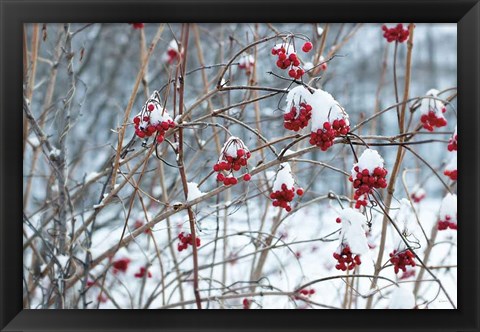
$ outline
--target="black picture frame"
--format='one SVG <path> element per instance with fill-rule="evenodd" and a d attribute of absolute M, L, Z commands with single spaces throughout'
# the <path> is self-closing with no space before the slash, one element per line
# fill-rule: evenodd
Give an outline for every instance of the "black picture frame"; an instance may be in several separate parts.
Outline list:
<path fill-rule="evenodd" d="M 331 0 L 267 1 L 233 0 L 119 1 L 0 0 L 1 47 L 0 134 L 0 185 L 0 222 L 0 327 L 2 331 L 182 331 L 214 331 L 219 330 L 242 331 L 449 331 L 479 331 L 479 221 L 480 183 L 479 179 L 480 75 L 480 4 L 478 0 L 369 1 Z M 459 198 L 459 224 L 458 310 L 335 310 L 331 311 L 315 310 L 212 310 L 204 312 L 189 310 L 124 310 L 120 312 L 113 310 L 22 310 L 22 147 L 22 24 L 29 22 L 136 22 L 314 22 L 458 22 L 458 122 L 461 150 L 457 153 L 460 172 L 458 184 Z"/>

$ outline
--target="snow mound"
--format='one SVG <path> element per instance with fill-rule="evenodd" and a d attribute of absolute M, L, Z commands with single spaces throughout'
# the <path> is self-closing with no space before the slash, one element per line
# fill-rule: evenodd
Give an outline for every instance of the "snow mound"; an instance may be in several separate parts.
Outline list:
<path fill-rule="evenodd" d="M 428 111 L 433 111 L 437 117 L 441 117 L 444 118 L 442 109 L 443 110 L 446 106 L 439 100 L 429 98 L 425 98 L 421 100 L 420 111 L 423 114 L 427 114 L 430 112 Z M 439 91 L 436 89 L 429 89 L 431 90 L 427 91 L 426 96 L 436 97 L 437 98 Z"/>
<path fill-rule="evenodd" d="M 311 131 L 315 132 L 319 129 L 323 129 L 324 122 L 332 122 L 338 119 L 344 119 L 347 125 L 349 125 L 348 115 L 340 105 L 333 97 L 330 93 L 320 89 L 314 89 L 312 94 L 308 89 L 301 85 L 290 90 L 286 98 L 287 107 L 284 113 L 288 113 L 293 105 L 297 105 L 304 101 L 312 107 L 312 118 Z"/>
<path fill-rule="evenodd" d="M 292 174 L 290 165 L 287 163 L 281 163 L 280 166 L 279 170 L 276 175 L 276 177 L 273 184 L 273 191 L 281 191 L 282 189 L 282 184 L 286 184 L 287 188 L 290 189 L 294 187 L 295 182 Z"/>
<path fill-rule="evenodd" d="M 439 214 L 440 220 L 444 220 L 448 219 L 445 217 L 450 217 L 449 221 L 454 223 L 457 224 L 457 195 L 448 193 L 444 198 L 442 201 Z"/>
<path fill-rule="evenodd" d="M 451 157 L 445 168 L 446 171 L 453 171 L 457 170 L 457 151 L 452 151 L 451 153 Z"/>
<path fill-rule="evenodd" d="M 361 255 L 367 253 L 369 249 L 365 230 L 363 229 L 363 225 L 365 225 L 366 219 L 364 215 L 357 211 L 351 208 L 346 208 L 340 212 L 340 216 L 342 225 L 341 234 L 342 239 L 342 243 L 348 244 L 352 253 Z"/>
<path fill-rule="evenodd" d="M 203 195 L 203 194 L 198 188 L 198 184 L 194 182 L 188 182 L 187 184 L 188 190 L 187 201 L 192 201 Z"/>
<path fill-rule="evenodd" d="M 366 149 L 362 154 L 359 159 L 357 163 L 353 165 L 352 171 L 352 175 L 355 179 L 357 172 L 354 170 L 355 166 L 358 166 L 360 171 L 366 169 L 368 169 L 371 174 L 374 170 L 374 169 L 378 167 L 383 168 L 384 166 L 384 161 L 383 159 L 377 151 L 372 149 Z"/>

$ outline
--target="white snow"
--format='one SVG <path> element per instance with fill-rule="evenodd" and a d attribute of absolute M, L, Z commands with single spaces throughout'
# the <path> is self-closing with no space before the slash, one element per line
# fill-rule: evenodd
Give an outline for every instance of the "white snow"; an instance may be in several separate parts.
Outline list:
<path fill-rule="evenodd" d="M 305 102 L 310 105 L 312 108 L 311 132 L 315 132 L 319 129 L 323 129 L 323 124 L 326 122 L 332 122 L 337 119 L 344 119 L 347 125 L 349 125 L 348 115 L 340 105 L 333 97 L 331 94 L 320 89 L 314 89 L 312 94 L 308 89 L 301 85 L 290 90 L 286 98 L 287 107 L 284 113 L 288 113 L 293 105 L 297 105 L 301 102 Z"/>
<path fill-rule="evenodd" d="M 60 156 L 61 152 L 60 150 L 56 148 L 52 148 L 52 149 L 49 153 L 49 158 L 53 159 L 57 159 Z"/>
<path fill-rule="evenodd" d="M 457 170 L 457 151 L 453 151 L 448 154 L 451 154 L 450 160 L 448 162 L 445 168 L 446 171 L 452 171 Z"/>
<path fill-rule="evenodd" d="M 31 145 L 35 148 L 39 146 L 40 144 L 40 142 L 37 136 L 35 135 L 31 135 L 28 140 Z"/>
<path fill-rule="evenodd" d="M 324 30 L 322 27 L 318 26 L 317 28 L 317 32 L 318 36 L 321 36 L 323 34 Z"/>
<path fill-rule="evenodd" d="M 179 114 L 175 117 L 175 119 L 173 120 L 176 125 L 180 124 L 182 116 Z"/>
<path fill-rule="evenodd" d="M 351 173 L 353 178 L 355 178 L 357 173 L 354 169 L 357 165 L 359 166 L 359 170 L 361 171 L 365 169 L 368 169 L 371 174 L 374 170 L 374 169 L 378 167 L 383 168 L 384 166 L 384 161 L 383 159 L 377 151 L 372 149 L 366 149 L 362 154 L 358 160 L 358 162 L 353 165 Z"/>
<path fill-rule="evenodd" d="M 284 156 L 287 156 L 295 153 L 298 151 L 294 151 L 290 149 L 289 149 L 285 151 Z"/>
<path fill-rule="evenodd" d="M 273 183 L 275 179 L 276 173 L 276 172 L 272 170 L 268 170 L 265 172 L 265 176 L 267 180 L 267 183 L 269 187 L 273 187 Z"/>
<path fill-rule="evenodd" d="M 85 182 L 89 182 L 91 181 L 100 175 L 100 173 L 94 172 L 94 171 L 90 173 L 85 176 Z"/>
<path fill-rule="evenodd" d="M 237 151 L 238 149 L 242 149 L 246 152 L 250 151 L 248 149 L 240 138 L 233 136 L 231 136 L 225 143 L 222 148 L 220 156 L 219 161 L 222 160 L 222 155 L 230 156 L 236 158 L 237 156 Z"/>
<path fill-rule="evenodd" d="M 411 195 L 418 197 L 426 196 L 426 192 L 425 189 L 424 189 L 417 184 L 412 188 Z"/>
<path fill-rule="evenodd" d="M 425 98 L 421 100 L 420 112 L 423 114 L 428 114 L 430 110 L 431 111 L 435 111 L 434 112 L 437 117 L 441 117 L 444 118 L 442 110 L 443 109 L 445 108 L 445 105 L 439 100 L 434 99 L 430 98 Z M 437 96 L 439 92 L 438 90 L 434 89 L 429 89 L 431 90 L 427 91 L 426 96 L 429 96 L 438 98 Z"/>
<path fill-rule="evenodd" d="M 346 208 L 341 211 L 340 214 L 342 228 L 341 231 L 342 242 L 348 244 L 353 254 L 359 254 L 359 255 L 367 253 L 369 249 L 367 240 L 366 233 L 363 227 L 366 223 L 366 217 L 359 212 L 351 208 Z"/>
<path fill-rule="evenodd" d="M 172 39 L 169 44 L 168 47 L 168 49 L 172 49 L 173 50 L 178 51 L 178 46 L 177 42 L 173 39 Z"/>
<path fill-rule="evenodd" d="M 188 190 L 187 202 L 188 201 L 192 201 L 203 195 L 203 194 L 198 188 L 198 184 L 194 182 L 188 182 L 187 184 Z"/>
<path fill-rule="evenodd" d="M 248 68 L 249 67 L 254 64 L 254 59 L 252 55 L 245 55 L 241 57 L 239 61 L 240 66 L 244 66 Z"/>
<path fill-rule="evenodd" d="M 413 292 L 410 290 L 406 289 L 406 287 L 402 286 L 403 287 L 398 287 L 391 293 L 389 308 L 392 309 L 413 309 L 415 306 L 415 298 Z"/>
<path fill-rule="evenodd" d="M 154 186 L 152 189 L 152 195 L 155 197 L 157 197 L 161 195 L 162 194 L 162 190 L 161 186 Z"/>
<path fill-rule="evenodd" d="M 290 189 L 294 188 L 294 184 L 295 182 L 292 174 L 290 165 L 287 163 L 281 163 L 280 166 L 273 184 L 273 191 L 281 191 L 283 186 L 281 185 L 286 184 L 287 188 Z"/>
<path fill-rule="evenodd" d="M 306 62 L 303 66 L 304 70 L 307 71 L 313 68 L 313 63 L 311 62 Z"/>
<path fill-rule="evenodd" d="M 311 93 L 304 87 L 300 85 L 290 90 L 287 95 L 286 100 L 287 107 L 284 113 L 288 113 L 293 105 L 293 104 L 297 105 L 301 102 L 305 101 L 310 97 Z"/>
<path fill-rule="evenodd" d="M 282 48 L 283 46 L 286 52 L 287 58 L 290 54 L 295 53 L 294 47 L 292 43 L 278 43 L 280 44 L 276 44 L 273 48 L 277 50 Z"/>
<path fill-rule="evenodd" d="M 162 122 L 168 122 L 169 120 L 172 121 L 172 119 L 168 113 L 167 111 L 162 108 L 158 107 L 158 105 L 156 105 L 154 110 L 150 113 L 150 122 L 152 125 L 156 125 Z"/>
<path fill-rule="evenodd" d="M 439 214 L 440 220 L 446 220 L 448 215 L 451 219 L 449 221 L 456 224 L 457 222 L 457 195 L 448 193 L 444 198 L 442 201 Z"/>
<path fill-rule="evenodd" d="M 168 121 L 172 121 L 172 119 L 168 113 L 166 109 L 163 108 L 159 99 L 157 98 L 158 92 L 154 91 L 151 95 L 149 99 L 157 102 L 150 102 L 147 101 L 142 108 L 142 111 L 136 116 L 140 117 L 140 122 L 139 126 L 145 128 L 150 124 L 154 126 L 162 122 Z M 147 108 L 149 104 L 154 105 L 154 110 L 150 112 Z M 148 116 L 151 118 L 148 122 L 143 120 L 143 116 Z"/>

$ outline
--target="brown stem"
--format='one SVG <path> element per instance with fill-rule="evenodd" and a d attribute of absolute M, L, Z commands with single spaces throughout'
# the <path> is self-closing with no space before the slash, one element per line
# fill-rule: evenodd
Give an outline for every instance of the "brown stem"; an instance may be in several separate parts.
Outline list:
<path fill-rule="evenodd" d="M 118 141 L 116 153 L 112 175 L 111 184 L 112 189 L 115 187 L 117 171 L 119 166 L 120 155 L 122 150 L 123 141 L 127 125 L 133 105 L 139 86 L 142 81 L 149 60 L 160 38 L 164 28 L 164 24 L 161 24 L 156 33 L 156 34 L 151 43 L 147 54 L 143 61 L 139 71 L 129 100 L 125 112 L 122 124 L 118 132 Z"/>
<path fill-rule="evenodd" d="M 182 58 L 180 78 L 179 79 L 179 88 L 178 92 L 179 96 L 178 115 L 182 117 L 184 105 L 184 96 L 185 76 L 187 61 L 187 57 L 189 33 L 189 25 L 187 22 L 182 29 L 182 47 L 184 50 Z M 202 309 L 198 283 L 198 254 L 196 242 L 195 216 L 192 209 L 188 208 L 187 210 L 189 218 L 189 222 L 193 245 L 192 246 L 193 254 L 194 276 L 193 286 L 197 307 L 198 309 Z M 188 200 L 188 186 L 184 166 L 184 141 L 183 128 L 180 126 L 178 133 L 178 161 L 177 161 L 182 182 L 185 199 Z"/>
<path fill-rule="evenodd" d="M 400 169 L 404 155 L 404 148 L 399 144 L 393 170 L 391 174 L 389 183 L 387 189 L 387 195 L 385 201 L 385 209 L 382 225 L 381 237 L 377 259 L 375 263 L 375 268 L 374 277 L 371 284 L 371 289 L 375 288 L 377 284 L 378 276 L 381 270 L 383 257 L 385 248 L 386 237 L 388 222 L 389 221 L 388 216 L 395 188 L 396 179 Z M 401 134 L 403 134 L 403 130 L 406 105 L 408 99 L 409 91 L 412 52 L 413 46 L 413 40 L 414 24 L 410 23 L 409 26 L 409 38 L 407 44 L 407 52 L 406 69 L 404 93 L 402 110 L 400 114 L 399 129 Z M 373 296 L 367 300 L 367 309 L 371 309 L 373 300 Z M 403 135 L 400 139 L 402 143 L 404 139 Z"/>

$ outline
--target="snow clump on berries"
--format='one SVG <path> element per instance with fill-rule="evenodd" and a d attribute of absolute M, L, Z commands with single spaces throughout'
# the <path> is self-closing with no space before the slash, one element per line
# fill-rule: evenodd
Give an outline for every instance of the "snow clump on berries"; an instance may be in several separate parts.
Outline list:
<path fill-rule="evenodd" d="M 359 255 L 367 253 L 369 249 L 366 235 L 363 226 L 366 225 L 366 217 L 361 213 L 351 208 L 347 208 L 340 211 L 341 226 L 342 224 L 341 234 L 342 242 L 350 247 L 352 254 L 359 254 Z"/>
<path fill-rule="evenodd" d="M 458 147 L 458 139 L 457 126 L 455 126 L 455 129 L 453 134 L 449 141 L 448 147 L 448 151 L 452 152 L 453 151 L 457 151 Z"/>
<path fill-rule="evenodd" d="M 424 189 L 417 184 L 413 188 L 410 196 L 412 200 L 414 203 L 418 203 L 423 200 L 426 196 L 426 192 L 425 189 Z"/>
<path fill-rule="evenodd" d="M 448 176 L 450 179 L 454 181 L 457 180 L 458 176 L 457 161 L 457 152 L 455 151 L 453 151 L 449 161 L 446 166 L 444 171 L 444 175 Z"/>
<path fill-rule="evenodd" d="M 441 230 L 445 230 L 448 228 L 453 229 L 457 229 L 457 195 L 448 193 L 442 201 L 439 214 L 438 229 Z"/>
<path fill-rule="evenodd" d="M 384 160 L 376 150 L 366 149 L 360 157 L 357 163 L 353 165 L 349 179 L 352 183 L 355 190 L 354 195 L 354 199 L 357 201 L 355 206 L 358 210 L 361 206 L 366 206 L 367 204 L 368 195 L 375 189 L 387 187 L 386 176 L 388 172 L 384 167 Z"/>
<path fill-rule="evenodd" d="M 429 131 L 433 131 L 435 127 L 443 127 L 447 125 L 447 121 L 443 114 L 446 112 L 446 108 L 442 101 L 437 100 L 439 91 L 435 89 L 430 89 L 426 94 L 426 98 L 422 99 L 420 107 L 421 117 L 420 119 L 422 123 L 423 127 Z M 434 97 L 432 98 L 427 98 L 429 97 Z"/>
<path fill-rule="evenodd" d="M 135 134 L 141 138 L 149 137 L 157 133 L 156 139 L 158 143 L 161 143 L 164 139 L 165 132 L 170 128 L 175 128 L 175 123 L 161 103 L 158 96 L 158 92 L 154 91 L 142 108 L 141 112 L 136 115 L 133 120 L 135 129 Z"/>
<path fill-rule="evenodd" d="M 273 191 L 278 191 L 282 190 L 283 183 L 284 184 L 285 184 L 287 188 L 293 188 L 294 186 L 295 181 L 292 174 L 290 165 L 287 163 L 282 163 L 274 181 L 273 186 Z"/>

